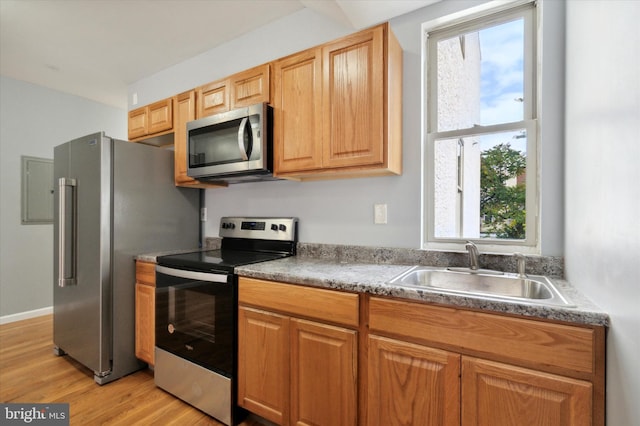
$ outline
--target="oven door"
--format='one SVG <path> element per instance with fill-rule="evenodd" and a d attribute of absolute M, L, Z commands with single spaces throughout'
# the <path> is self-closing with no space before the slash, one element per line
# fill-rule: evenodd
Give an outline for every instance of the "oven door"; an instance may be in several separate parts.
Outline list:
<path fill-rule="evenodd" d="M 228 377 L 232 377 L 234 368 L 235 326 L 237 299 L 233 273 L 221 273 L 199 272 L 165 267 L 156 265 L 156 346 L 164 350 Z"/>

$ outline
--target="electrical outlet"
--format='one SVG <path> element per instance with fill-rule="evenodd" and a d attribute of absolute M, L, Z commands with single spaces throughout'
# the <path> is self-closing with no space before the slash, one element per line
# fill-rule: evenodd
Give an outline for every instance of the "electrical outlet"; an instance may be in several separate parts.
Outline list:
<path fill-rule="evenodd" d="M 387 204 L 374 204 L 374 224 L 387 224 Z"/>
<path fill-rule="evenodd" d="M 208 208 L 204 207 L 200 209 L 200 219 L 202 222 L 206 222 L 207 220 L 207 209 Z"/>

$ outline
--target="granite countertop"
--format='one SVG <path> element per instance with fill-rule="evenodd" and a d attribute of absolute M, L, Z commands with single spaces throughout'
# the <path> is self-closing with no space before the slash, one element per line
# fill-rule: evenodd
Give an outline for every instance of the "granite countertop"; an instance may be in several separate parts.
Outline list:
<path fill-rule="evenodd" d="M 609 326 L 609 316 L 575 289 L 570 283 L 562 279 L 550 277 L 551 281 L 565 297 L 575 305 L 574 307 L 563 307 L 536 305 L 507 301 L 489 300 L 472 296 L 448 294 L 396 286 L 388 284 L 391 279 L 409 269 L 412 265 L 384 263 L 364 263 L 334 259 L 298 256 L 283 259 L 237 267 L 235 272 L 241 276 L 324 288 L 386 296 L 390 296 L 413 300 L 519 315 L 530 317 L 557 320 L 580 324 Z"/>
<path fill-rule="evenodd" d="M 609 326 L 609 315 L 584 296 L 569 282 L 561 278 L 564 274 L 564 266 L 562 257 L 526 255 L 527 274 L 543 275 L 548 277 L 556 287 L 574 306 L 570 307 L 535 305 L 513 301 L 491 300 L 473 296 L 457 295 L 391 285 L 387 282 L 416 265 L 441 267 L 465 265 L 467 261 L 466 253 L 443 252 L 413 249 L 303 243 L 297 243 L 297 256 L 283 259 L 237 267 L 235 272 L 242 276 L 317 287 L 407 299 L 516 315 L 590 325 Z M 516 264 L 512 255 L 480 254 L 479 258 L 481 268 L 515 272 Z M 135 256 L 137 260 L 156 262 L 156 256 L 186 252 L 220 248 L 220 238 L 207 237 L 202 248 L 142 254 Z"/>

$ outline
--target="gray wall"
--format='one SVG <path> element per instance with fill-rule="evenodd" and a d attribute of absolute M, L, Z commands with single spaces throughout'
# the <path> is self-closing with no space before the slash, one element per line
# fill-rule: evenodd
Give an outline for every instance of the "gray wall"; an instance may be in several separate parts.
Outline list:
<path fill-rule="evenodd" d="M 617 0 L 616 1 L 568 2 L 567 17 L 566 164 L 566 272 L 569 280 L 610 314 L 611 324 L 608 335 L 607 356 L 607 425 L 637 425 L 640 420 L 640 370 L 637 363 L 640 358 L 640 241 L 640 32 L 637 24 L 640 20 L 640 2 Z M 612 23 L 606 33 L 596 30 L 604 28 L 602 23 Z"/>
<path fill-rule="evenodd" d="M 0 317 L 50 307 L 53 302 L 53 224 L 21 225 L 21 196 L 20 192 L 21 166 L 20 156 L 24 155 L 52 159 L 54 146 L 83 135 L 102 130 L 113 137 L 126 138 L 127 115 L 125 111 L 84 99 L 5 77 L 0 77 Z"/>
<path fill-rule="evenodd" d="M 228 188 L 205 190 L 209 221 L 205 225 L 205 236 L 217 236 L 220 216 L 229 215 L 293 215 L 300 218 L 300 240 L 304 242 L 416 248 L 421 246 L 421 31 L 422 23 L 469 7 L 481 5 L 485 1 L 456 1 L 437 3 L 392 20 L 391 25 L 403 49 L 404 56 L 403 93 L 403 174 L 399 176 L 334 180 L 301 183 L 288 181 L 268 182 L 235 185 Z M 309 10 L 305 9 L 196 57 L 137 82 L 129 87 L 130 100 L 135 92 L 142 105 L 230 74 L 334 39 L 356 30 L 341 26 Z M 563 249 L 563 154 L 563 129 L 562 100 L 564 65 L 564 4 L 560 2 L 547 2 L 544 9 L 545 23 L 543 111 L 542 186 L 542 255 L 562 255 Z M 374 225 L 373 209 L 376 203 L 386 203 L 388 207 L 388 225 Z"/>

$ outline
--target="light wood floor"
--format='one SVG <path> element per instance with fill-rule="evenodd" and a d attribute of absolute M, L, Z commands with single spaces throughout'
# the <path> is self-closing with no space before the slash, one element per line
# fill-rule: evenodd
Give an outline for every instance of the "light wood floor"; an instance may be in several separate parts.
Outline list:
<path fill-rule="evenodd" d="M 0 402 L 29 403 L 70 403 L 70 425 L 98 425 L 102 424 L 117 425 L 222 425 L 212 418 L 160 389 L 154 386 L 152 371 L 143 370 L 102 386 L 97 385 L 93 380 L 93 373 L 67 356 L 58 357 L 53 354 L 52 314 L 41 317 L 0 325 Z M 258 426 L 262 424 L 254 420 L 247 420 L 242 426 Z"/>

